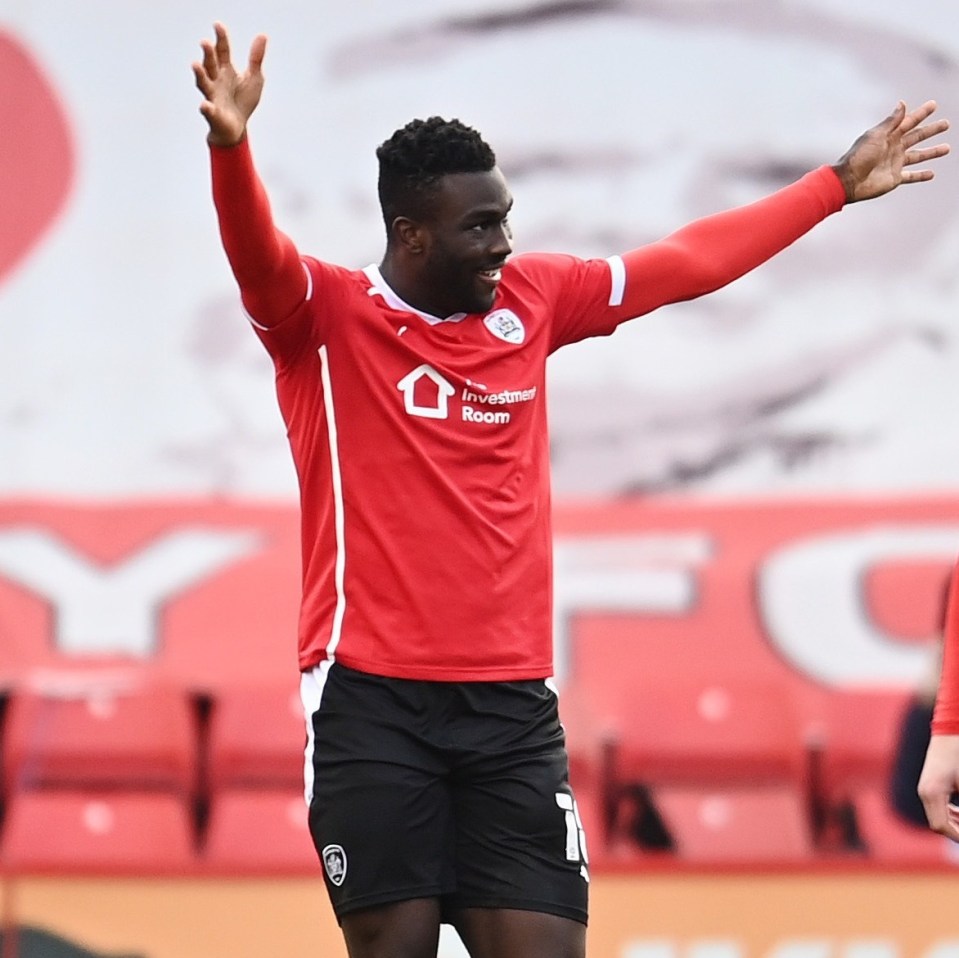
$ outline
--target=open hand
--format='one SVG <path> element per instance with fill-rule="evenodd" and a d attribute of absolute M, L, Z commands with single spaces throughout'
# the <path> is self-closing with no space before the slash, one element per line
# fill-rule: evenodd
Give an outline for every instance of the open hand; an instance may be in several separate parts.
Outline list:
<path fill-rule="evenodd" d="M 935 101 L 930 100 L 912 112 L 907 112 L 905 103 L 900 101 L 891 115 L 860 136 L 834 167 L 846 190 L 847 203 L 878 197 L 900 185 L 928 181 L 934 177 L 933 171 L 928 169 L 913 170 L 908 167 L 944 156 L 950 152 L 949 144 L 941 144 L 917 148 L 920 143 L 947 130 L 949 126 L 948 120 L 940 119 L 924 124 L 937 108 Z"/>
<path fill-rule="evenodd" d="M 221 22 L 214 25 L 215 43 L 208 40 L 202 40 L 203 61 L 192 65 L 197 87 L 204 97 L 199 110 L 210 126 L 208 142 L 217 146 L 233 146 L 244 137 L 248 120 L 259 102 L 264 82 L 262 67 L 267 41 L 265 35 L 257 35 L 251 45 L 247 70 L 238 74 L 232 63 L 228 32 Z"/>

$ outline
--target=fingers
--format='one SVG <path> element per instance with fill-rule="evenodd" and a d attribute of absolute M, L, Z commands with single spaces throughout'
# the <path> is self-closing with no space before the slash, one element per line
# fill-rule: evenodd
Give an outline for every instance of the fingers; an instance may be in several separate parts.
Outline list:
<path fill-rule="evenodd" d="M 903 158 L 902 183 L 910 183 L 925 182 L 934 178 L 934 173 L 930 170 L 909 170 L 905 168 L 937 159 L 949 154 L 951 149 L 949 144 L 938 144 L 917 149 L 916 145 L 949 129 L 949 122 L 943 118 L 934 122 L 913 129 L 902 137 L 902 144 L 906 151 Z"/>
<path fill-rule="evenodd" d="M 918 149 L 909 150 L 904 157 L 904 165 L 911 165 L 939 158 L 948 154 L 952 150 L 948 144 L 939 144 L 934 146 Z"/>
<path fill-rule="evenodd" d="M 951 803 L 943 803 L 942 812 L 937 818 L 935 826 L 930 818 L 930 824 L 933 829 L 943 835 L 955 841 L 959 839 L 959 807 Z"/>
<path fill-rule="evenodd" d="M 260 74 L 262 65 L 265 54 L 267 42 L 267 37 L 262 34 L 258 34 L 253 40 L 250 51 L 248 69 L 251 75 Z"/>
<path fill-rule="evenodd" d="M 936 111 L 937 105 L 936 101 L 932 100 L 928 100 L 915 110 L 905 114 L 905 104 L 901 101 L 894 114 L 903 113 L 899 126 L 900 132 L 904 134 L 914 129 Z"/>
<path fill-rule="evenodd" d="M 212 91 L 212 83 L 203 65 L 199 63 L 192 63 L 192 69 L 194 74 L 196 86 L 208 100 Z"/>
<path fill-rule="evenodd" d="M 191 65 L 198 89 L 208 97 L 218 73 L 213 46 L 209 41 L 205 40 L 200 42 L 203 53 L 201 62 L 195 62 Z"/>
<path fill-rule="evenodd" d="M 230 43 L 227 30 L 224 24 L 218 21 L 213 24 L 216 39 L 215 48 L 215 54 L 218 65 L 223 66 L 229 66 L 231 61 Z"/>
<path fill-rule="evenodd" d="M 226 28 L 220 21 L 214 24 L 215 41 L 202 40 L 200 45 L 203 52 L 202 64 L 192 64 L 198 88 L 206 94 L 222 71 L 232 69 L 230 41 Z M 248 71 L 251 76 L 258 76 L 261 72 L 262 65 L 266 50 L 267 38 L 264 34 L 258 34 L 251 44 L 248 66 Z"/>
<path fill-rule="evenodd" d="M 917 144 L 931 137 L 947 131 L 950 127 L 949 121 L 945 119 L 940 119 L 936 121 L 914 129 L 902 136 L 902 144 L 908 149 L 910 149 Z"/>
<path fill-rule="evenodd" d="M 920 795 L 928 823 L 931 829 L 942 834 L 949 834 L 950 824 L 948 808 L 948 796 L 944 794 L 937 794 L 932 796 L 920 790 Z"/>
<path fill-rule="evenodd" d="M 934 173 L 930 170 L 906 170 L 905 168 L 937 159 L 950 153 L 950 145 L 940 144 L 919 149 L 914 148 L 920 143 L 930 138 L 943 133 L 950 128 L 949 120 L 941 118 L 929 123 L 924 123 L 937 109 L 937 101 L 929 100 L 916 109 L 907 113 L 901 100 L 890 120 L 898 115 L 901 119 L 894 131 L 898 133 L 904 153 L 902 162 L 903 168 L 901 179 L 902 184 L 925 182 L 934 178 Z"/>

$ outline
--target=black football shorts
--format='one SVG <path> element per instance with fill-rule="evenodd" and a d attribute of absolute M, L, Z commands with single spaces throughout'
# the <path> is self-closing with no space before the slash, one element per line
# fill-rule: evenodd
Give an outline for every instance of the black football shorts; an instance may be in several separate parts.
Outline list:
<path fill-rule="evenodd" d="M 303 675 L 303 700 L 312 720 L 306 765 L 310 829 L 336 916 L 379 904 L 429 897 L 440 898 L 444 915 L 463 907 L 530 909 L 586 922 L 588 879 L 585 839 L 570 787 L 564 734 L 558 718 L 556 696 L 544 680 L 457 683 L 392 679 L 360 673 L 337 664 Z"/>

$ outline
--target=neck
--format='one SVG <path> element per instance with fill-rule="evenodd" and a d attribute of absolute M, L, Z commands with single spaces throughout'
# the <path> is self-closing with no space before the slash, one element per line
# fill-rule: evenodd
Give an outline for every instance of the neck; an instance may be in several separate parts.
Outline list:
<path fill-rule="evenodd" d="M 451 311 L 436 303 L 430 295 L 428 290 L 423 289 L 415 276 L 411 275 L 410 270 L 399 263 L 388 251 L 379 267 L 380 272 L 386 282 L 395 293 L 406 303 L 421 312 L 442 319 L 449 315 Z"/>

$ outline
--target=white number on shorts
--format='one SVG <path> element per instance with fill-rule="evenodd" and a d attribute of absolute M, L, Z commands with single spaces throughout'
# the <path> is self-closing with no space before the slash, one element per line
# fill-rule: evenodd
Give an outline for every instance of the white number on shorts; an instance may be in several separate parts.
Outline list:
<path fill-rule="evenodd" d="M 576 803 L 571 794 L 561 792 L 555 794 L 556 804 L 565 812 L 566 830 L 566 860 L 574 862 L 578 861 L 582 862 L 581 873 L 585 881 L 589 880 L 587 868 L 588 858 L 585 833 Z"/>

